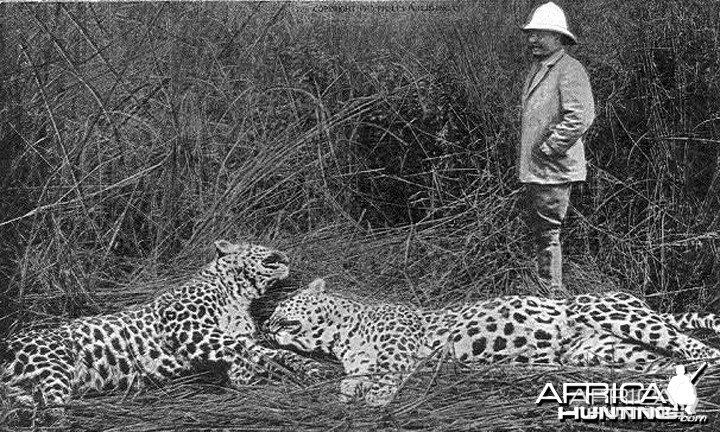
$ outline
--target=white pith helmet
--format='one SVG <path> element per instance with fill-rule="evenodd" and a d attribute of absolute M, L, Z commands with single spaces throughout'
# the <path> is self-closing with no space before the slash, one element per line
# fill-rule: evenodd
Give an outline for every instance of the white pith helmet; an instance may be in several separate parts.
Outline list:
<path fill-rule="evenodd" d="M 539 30 L 556 32 L 568 37 L 573 44 L 577 43 L 575 35 L 569 31 L 565 14 L 559 6 L 552 2 L 548 2 L 537 7 L 531 14 L 528 22 L 523 28 L 524 31 L 533 30 Z"/>

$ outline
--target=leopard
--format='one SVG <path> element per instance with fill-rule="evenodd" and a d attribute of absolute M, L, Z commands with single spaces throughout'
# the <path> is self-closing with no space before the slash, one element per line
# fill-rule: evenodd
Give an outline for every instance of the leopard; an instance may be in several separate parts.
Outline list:
<path fill-rule="evenodd" d="M 344 402 L 360 399 L 370 406 L 383 407 L 391 402 L 405 379 L 425 360 L 443 357 L 472 369 L 496 364 L 538 367 L 542 365 L 610 367 L 634 372 L 657 373 L 666 369 L 676 357 L 685 360 L 718 362 L 720 351 L 680 331 L 702 329 L 720 332 L 720 318 L 713 314 L 688 313 L 675 315 L 656 312 L 636 296 L 623 292 L 584 294 L 562 299 L 523 295 L 510 295 L 432 310 L 403 305 L 360 301 L 329 292 L 323 279 L 317 279 L 279 303 L 265 325 L 265 333 L 280 346 L 301 353 L 322 353 L 336 358 L 343 364 L 344 376 L 340 384 L 340 399 Z"/>
<path fill-rule="evenodd" d="M 12 335 L 2 343 L 3 362 L 1 381 L 8 398 L 26 408 L 44 408 L 52 411 L 51 417 L 55 419 L 65 416 L 64 408 L 74 393 L 122 388 L 141 388 L 146 383 L 157 384 L 194 371 L 201 365 L 217 365 L 225 381 L 235 388 L 256 382 L 274 365 L 281 371 L 286 366 L 311 376 L 316 369 L 312 361 L 291 352 L 262 345 L 257 335 L 257 326 L 249 312 L 252 301 L 264 295 L 269 288 L 285 281 L 289 275 L 289 258 L 284 252 L 243 241 L 236 243 L 218 239 L 215 243 L 216 258 L 183 284 L 163 290 L 150 301 L 109 314 L 78 318 L 48 329 L 32 329 Z"/>

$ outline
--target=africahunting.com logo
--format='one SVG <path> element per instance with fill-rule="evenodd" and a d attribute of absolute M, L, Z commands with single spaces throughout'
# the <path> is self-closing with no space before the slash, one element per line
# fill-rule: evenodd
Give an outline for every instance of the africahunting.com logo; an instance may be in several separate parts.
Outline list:
<path fill-rule="evenodd" d="M 627 382 L 623 383 L 580 382 L 566 383 L 557 388 L 551 383 L 546 383 L 536 401 L 537 406 L 546 403 L 558 403 L 558 419 L 562 421 L 569 420 L 590 422 L 605 421 L 640 421 L 644 420 L 663 421 L 676 421 L 688 423 L 707 423 L 707 415 L 697 415 L 695 411 L 698 401 L 695 385 L 708 364 L 702 364 L 692 376 L 685 371 L 685 366 L 680 365 L 676 366 L 676 375 L 672 377 L 667 385 L 661 387 L 656 383 Z"/>

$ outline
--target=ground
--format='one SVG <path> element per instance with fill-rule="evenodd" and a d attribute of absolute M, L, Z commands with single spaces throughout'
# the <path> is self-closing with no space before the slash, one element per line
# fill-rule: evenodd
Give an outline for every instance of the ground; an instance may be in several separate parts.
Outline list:
<path fill-rule="evenodd" d="M 227 430 L 300 431 L 398 431 L 421 430 L 447 431 L 454 430 L 511 430 L 534 431 L 561 430 L 573 431 L 596 430 L 604 431 L 625 430 L 690 430 L 684 425 L 666 425 L 654 423 L 616 423 L 617 427 L 557 421 L 555 407 L 535 404 L 543 384 L 548 381 L 559 383 L 595 378 L 600 381 L 610 379 L 611 373 L 589 373 L 583 369 L 562 370 L 555 368 L 539 371 L 494 366 L 480 371 L 462 372 L 445 365 L 436 375 L 432 367 L 414 376 L 400 393 L 400 397 L 385 409 L 369 408 L 363 404 L 348 405 L 339 402 L 336 394 L 337 382 L 327 382 L 304 388 L 288 383 L 269 386 L 252 386 L 238 391 L 204 384 L 181 383 L 126 398 L 121 394 L 88 398 L 73 403 L 70 412 L 71 430 L 84 431 L 114 430 L 119 431 L 198 430 L 205 428 L 219 428 Z M 701 402 L 699 412 L 708 414 L 709 422 L 693 430 L 716 430 L 720 425 L 720 413 L 707 402 L 720 402 L 720 374 L 716 371 L 708 374 L 702 379 L 698 388 Z M 668 377 L 658 377 L 658 381 L 667 382 Z M 615 374 L 615 379 L 629 376 Z"/>

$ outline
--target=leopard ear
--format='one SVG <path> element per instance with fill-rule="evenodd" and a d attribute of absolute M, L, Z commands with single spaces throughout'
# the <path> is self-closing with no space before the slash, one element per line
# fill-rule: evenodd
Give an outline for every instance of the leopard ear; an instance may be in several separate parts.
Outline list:
<path fill-rule="evenodd" d="M 237 245 L 225 240 L 219 240 L 214 243 L 216 248 L 216 258 L 220 258 L 227 255 L 238 251 L 238 245 Z"/>
<path fill-rule="evenodd" d="M 325 291 L 325 284 L 326 286 L 325 280 L 321 278 L 318 278 L 314 280 L 308 285 L 308 290 L 312 292 L 320 293 L 324 293 Z"/>

